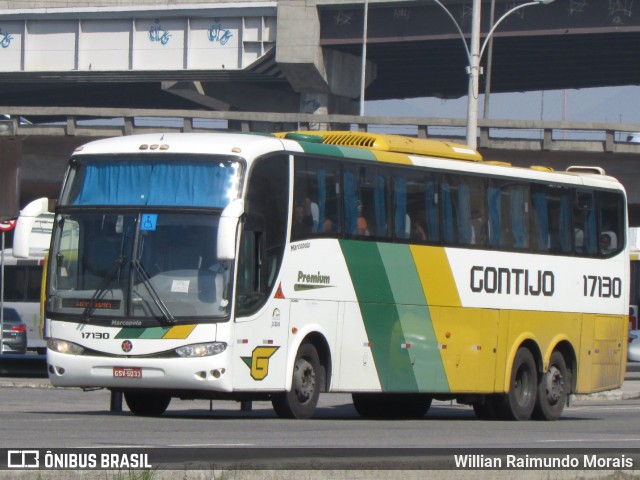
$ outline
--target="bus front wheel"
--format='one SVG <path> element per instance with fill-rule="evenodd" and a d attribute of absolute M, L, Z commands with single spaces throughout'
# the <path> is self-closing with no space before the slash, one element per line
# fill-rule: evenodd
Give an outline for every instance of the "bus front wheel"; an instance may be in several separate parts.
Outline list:
<path fill-rule="evenodd" d="M 499 412 L 503 418 L 511 420 L 529 420 L 535 407 L 538 387 L 536 363 L 530 350 L 522 346 L 516 353 L 512 368 L 509 392 L 502 398 L 502 407 Z"/>
<path fill-rule="evenodd" d="M 541 378 L 538 388 L 537 397 L 535 408 L 533 414 L 533 418 L 541 420 L 555 420 L 559 418 L 564 408 L 567 398 L 569 390 L 569 384 L 566 363 L 563 356 L 559 351 L 554 351 L 551 356 L 548 369 Z"/>
<path fill-rule="evenodd" d="M 130 411 L 136 415 L 143 416 L 160 416 L 165 412 L 171 400 L 171 396 L 159 394 L 152 392 L 125 392 L 124 395 L 125 400 Z"/>
<path fill-rule="evenodd" d="M 272 405 L 277 415 L 281 418 L 285 418 L 306 419 L 312 416 L 316 408 L 318 402 L 322 379 L 321 366 L 316 348 L 310 343 L 303 343 L 297 353 L 294 365 L 291 388 L 289 391 L 276 394 L 272 397 Z"/>

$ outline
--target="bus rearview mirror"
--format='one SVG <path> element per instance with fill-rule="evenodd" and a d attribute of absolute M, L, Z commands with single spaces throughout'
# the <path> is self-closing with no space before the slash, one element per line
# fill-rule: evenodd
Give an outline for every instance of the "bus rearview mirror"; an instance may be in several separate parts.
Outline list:
<path fill-rule="evenodd" d="M 236 253 L 236 246 L 237 230 L 239 221 L 244 212 L 244 204 L 242 200 L 236 199 L 229 204 L 223 211 L 221 215 L 218 227 L 217 242 L 217 258 L 220 260 L 234 260 Z"/>

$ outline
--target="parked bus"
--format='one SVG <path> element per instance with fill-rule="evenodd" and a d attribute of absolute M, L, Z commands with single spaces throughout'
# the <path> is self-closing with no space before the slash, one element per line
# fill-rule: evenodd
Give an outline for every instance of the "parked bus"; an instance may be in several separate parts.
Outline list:
<path fill-rule="evenodd" d="M 629 319 L 629 331 L 638 330 L 639 326 L 638 321 L 638 307 L 640 304 L 640 246 L 639 227 L 634 227 L 629 229 L 630 269 L 630 296 Z"/>
<path fill-rule="evenodd" d="M 172 398 L 249 400 L 270 399 L 279 417 L 311 418 L 321 392 L 349 392 L 360 415 L 373 418 L 411 418 L 425 415 L 433 399 L 453 399 L 473 406 L 478 418 L 557 419 L 570 395 L 619 388 L 625 373 L 629 284 L 626 199 L 622 185 L 599 168 L 575 167 L 561 173 L 538 167 L 526 169 L 488 161 L 464 145 L 398 136 L 351 132 L 293 132 L 274 135 L 218 134 L 153 134 L 95 141 L 77 149 L 71 158 L 56 212 L 46 294 L 46 315 L 51 325 L 48 353 L 48 374 L 54 386 L 101 387 L 123 392 L 129 410 L 138 415 L 162 415 Z"/>
<path fill-rule="evenodd" d="M 6 248 L 4 254 L 4 306 L 14 308 L 19 314 L 22 320 L 27 325 L 27 341 L 28 349 L 44 354 L 46 350 L 46 341 L 43 336 L 42 316 L 40 310 L 43 267 L 45 260 L 45 254 L 49 247 L 54 217 L 53 213 L 48 211 L 48 199 L 42 198 L 29 203 L 20 213 L 17 221 L 13 239 L 13 248 Z"/>

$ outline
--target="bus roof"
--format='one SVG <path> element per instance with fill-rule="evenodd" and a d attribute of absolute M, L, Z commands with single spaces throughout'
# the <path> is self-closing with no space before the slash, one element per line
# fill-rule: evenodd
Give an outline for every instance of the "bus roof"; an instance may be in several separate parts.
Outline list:
<path fill-rule="evenodd" d="M 340 131 L 306 131 L 302 132 L 286 132 L 275 134 L 279 137 L 301 141 L 309 141 L 314 142 L 314 138 L 321 138 L 323 144 L 365 148 L 374 150 L 419 155 L 471 161 L 482 161 L 482 156 L 474 149 L 466 145 L 443 141 L 417 138 L 399 135 L 393 135 L 364 132 Z"/>
<path fill-rule="evenodd" d="M 249 160 L 269 152 L 282 151 L 301 151 L 313 154 L 420 166 L 510 177 L 516 176 L 533 180 L 552 181 L 575 185 L 625 190 L 617 180 L 604 174 L 604 170 L 593 167 L 572 167 L 566 172 L 556 172 L 549 168 L 537 166 L 527 168 L 513 166 L 506 162 L 484 161 L 479 153 L 470 147 L 461 144 L 403 136 L 364 132 L 340 131 L 296 131 L 271 134 L 239 133 L 157 133 L 117 137 L 94 141 L 77 148 L 74 155 L 125 154 L 162 152 L 167 154 L 176 153 L 191 153 L 195 154 L 212 153 L 223 155 L 241 156 Z"/>
<path fill-rule="evenodd" d="M 283 149 L 282 142 L 271 135 L 219 132 L 221 133 L 154 133 L 110 138 L 93 141 L 77 147 L 73 154 L 80 155 L 151 153 L 157 152 L 172 153 L 204 153 L 208 152 L 238 156 L 239 155 L 250 157 L 257 152 L 265 152 Z"/>

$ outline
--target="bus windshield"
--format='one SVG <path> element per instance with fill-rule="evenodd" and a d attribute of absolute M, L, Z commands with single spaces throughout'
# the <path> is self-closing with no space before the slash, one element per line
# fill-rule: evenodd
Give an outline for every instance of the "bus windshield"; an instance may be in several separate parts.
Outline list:
<path fill-rule="evenodd" d="M 220 213 L 203 212 L 155 213 L 139 212 L 117 213 L 92 212 L 60 213 L 56 219 L 56 232 L 51 255 L 51 276 L 49 306 L 51 317 L 80 316 L 82 320 L 146 319 L 164 324 L 173 324 L 181 321 L 218 320 L 228 318 L 229 303 L 228 299 L 229 263 L 216 260 L 216 240 Z"/>

